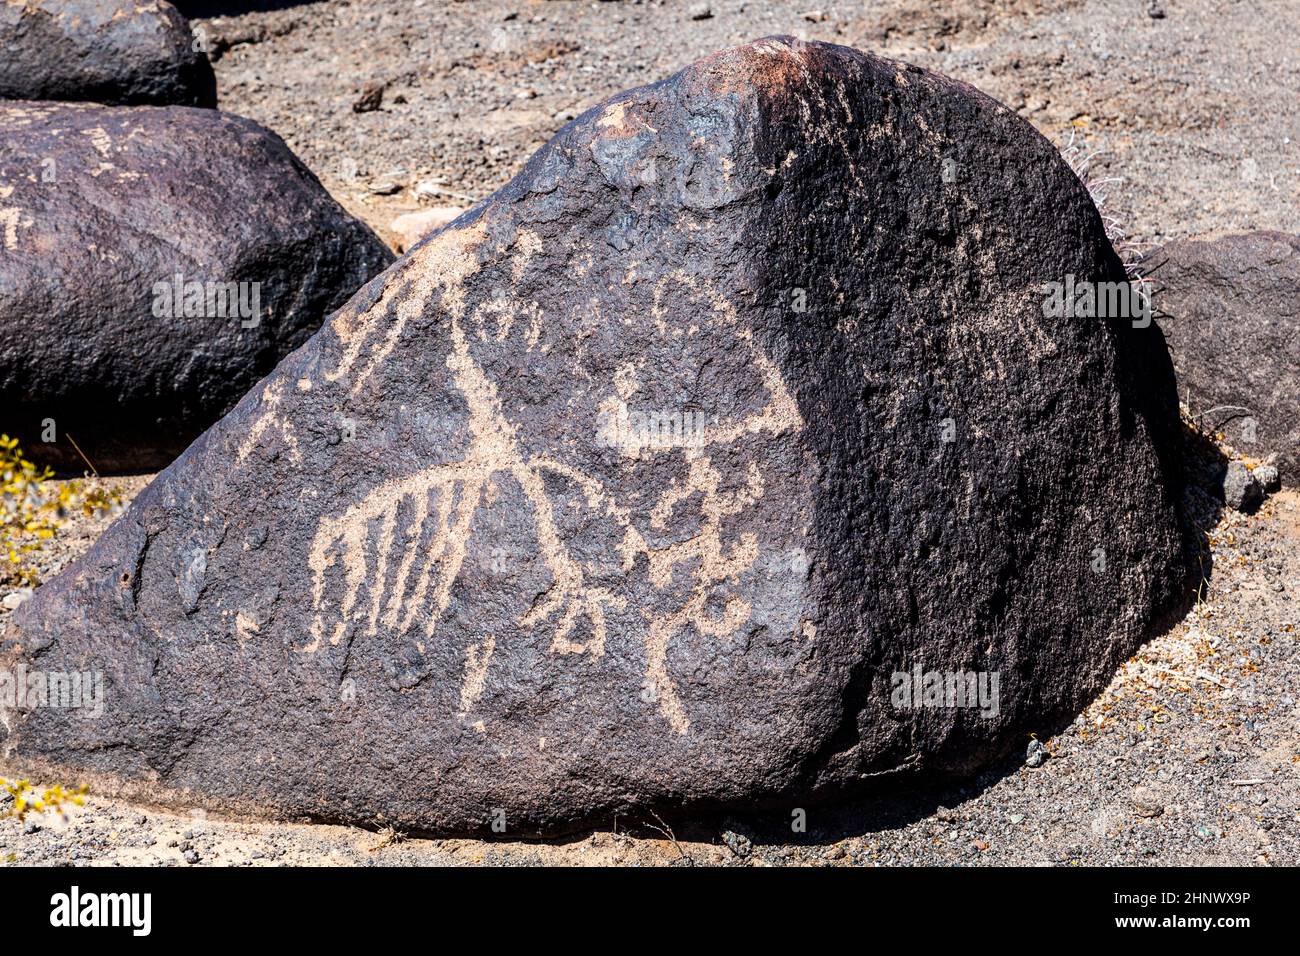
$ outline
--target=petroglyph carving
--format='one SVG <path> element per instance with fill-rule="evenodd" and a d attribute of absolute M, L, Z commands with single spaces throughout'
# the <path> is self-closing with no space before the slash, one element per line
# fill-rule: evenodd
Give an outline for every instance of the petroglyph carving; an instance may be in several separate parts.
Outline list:
<path fill-rule="evenodd" d="M 6 251 L 14 251 L 17 247 L 18 237 L 17 230 L 20 225 L 27 226 L 31 225 L 30 221 L 21 221 L 22 210 L 17 207 L 8 207 L 0 206 L 0 238 Z M 0 200 L 7 200 L 14 190 L 14 186 L 0 187 Z"/>
<path fill-rule="evenodd" d="M 462 714 L 468 713 L 482 694 L 485 687 L 486 675 L 495 647 L 495 636 L 489 635 L 481 643 L 470 646 L 466 653 L 465 673 L 460 696 L 461 710 Z"/>
<path fill-rule="evenodd" d="M 690 722 L 667 670 L 669 642 L 688 625 L 711 638 L 731 634 L 748 620 L 752 607 L 742 598 L 731 596 L 716 617 L 706 607 L 716 588 L 754 565 L 759 550 L 754 534 L 743 534 L 731 545 L 724 544 L 724 520 L 745 511 L 764 495 L 764 482 L 756 464 L 750 461 L 742 488 L 728 492 L 708 453 L 754 433 L 787 434 L 803 427 L 795 404 L 777 370 L 739 324 L 732 304 L 682 271 L 663 278 L 656 287 L 651 318 L 664 325 L 663 297 L 673 285 L 699 298 L 746 349 L 770 399 L 762 409 L 743 418 L 711 423 L 699 443 L 667 452 L 683 454 L 687 473 L 667 488 L 649 512 L 650 529 L 665 531 L 688 500 L 700 502 L 699 530 L 692 537 L 658 548 L 649 546 L 628 512 L 599 480 L 548 455 L 526 456 L 514 426 L 503 410 L 497 387 L 471 353 L 471 341 L 502 340 L 517 331 L 531 352 L 541 335 L 543 318 L 536 306 L 499 296 L 483 304 L 466 320 L 462 283 L 473 267 L 472 249 L 482 237 L 461 237 L 449 243 L 459 254 L 433 253 L 437 261 L 396 292 L 386 291 L 373 313 L 392 314 L 382 333 L 368 315 L 359 328 L 337 327 L 344 349 L 338 365 L 326 378 L 345 381 L 354 395 L 398 344 L 403 328 L 427 307 L 435 290 L 450 317 L 450 351 L 445 360 L 453 385 L 468 407 L 468 447 L 461 458 L 382 483 L 339 514 L 320 520 L 307 559 L 313 578 L 313 620 L 307 654 L 340 642 L 353 625 L 374 636 L 382 627 L 422 643 L 434 637 L 463 567 L 476 513 L 486 504 L 492 485 L 504 477 L 512 478 L 528 502 L 539 556 L 550 573 L 550 585 L 517 622 L 525 630 L 553 622 L 551 653 L 604 655 L 608 613 L 625 611 L 627 599 L 591 582 L 562 536 L 543 476 L 557 474 L 579 489 L 589 511 L 621 527 L 621 571 L 631 573 L 640 554 L 648 559 L 650 583 L 661 590 L 669 586 L 679 565 L 691 567 L 690 595 L 676 612 L 657 616 L 643 610 L 646 660 L 645 691 L 675 732 L 685 734 Z M 468 649 L 459 703 L 467 714 L 483 695 L 499 635 L 485 635 Z M 620 370 L 617 401 L 628 397 L 630 370 Z M 585 641 L 573 640 L 577 626 L 588 623 Z M 341 596 L 329 583 L 342 579 Z"/>
<path fill-rule="evenodd" d="M 244 463 L 248 457 L 263 441 L 267 432 L 273 429 L 279 434 L 285 445 L 290 460 L 296 462 L 300 460 L 301 456 L 296 436 L 290 424 L 281 417 L 279 410 L 284 398 L 283 383 L 277 381 L 267 385 L 262 391 L 261 400 L 265 410 L 253 424 L 246 439 L 236 451 L 237 462 Z"/>

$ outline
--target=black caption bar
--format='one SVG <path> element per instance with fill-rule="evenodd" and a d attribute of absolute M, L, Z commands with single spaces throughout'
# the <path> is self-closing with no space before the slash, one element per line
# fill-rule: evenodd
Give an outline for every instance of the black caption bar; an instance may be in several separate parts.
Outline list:
<path fill-rule="evenodd" d="M 0 906 L 7 939 L 16 942 L 30 936 L 79 943 L 110 941 L 129 946 L 165 942 L 238 943 L 285 932 L 294 943 L 374 943 L 392 933 L 448 932 L 453 925 L 496 933 L 524 932 L 528 945 L 537 945 L 536 930 L 558 935 L 590 931 L 589 921 L 643 921 L 712 927 L 731 940 L 779 921 L 810 935 L 846 918 L 923 929 L 928 941 L 1006 931 L 1029 931 L 1041 919 L 1069 938 L 1185 939 L 1192 934 L 1229 944 L 1246 934 L 1283 927 L 1281 907 L 1295 872 L 1282 869 L 1020 869 L 680 868 L 653 870 L 542 869 L 395 869 L 375 867 L 359 869 L 7 869 Z"/>

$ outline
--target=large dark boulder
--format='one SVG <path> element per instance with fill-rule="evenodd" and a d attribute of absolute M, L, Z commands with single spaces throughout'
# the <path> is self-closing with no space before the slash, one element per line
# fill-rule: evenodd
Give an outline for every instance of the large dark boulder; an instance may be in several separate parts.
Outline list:
<path fill-rule="evenodd" d="M 1257 460 L 1274 459 L 1284 485 L 1300 485 L 1300 236 L 1268 231 L 1171 241 L 1148 255 L 1144 264 L 1153 281 L 1155 306 L 1165 318 L 1162 323 L 1174 361 L 1179 391 L 1194 417 L 1208 430 L 1221 432 L 1236 449 Z"/>
<path fill-rule="evenodd" d="M 1041 285 L 1070 272 L 1081 280 L 1124 279 L 1087 192 L 1048 142 L 1010 111 L 962 83 L 842 47 L 770 38 L 706 58 L 665 82 L 620 94 L 567 126 L 500 192 L 421 244 L 345 308 L 150 487 L 84 558 L 22 606 L 13 657 L 36 667 L 103 671 L 107 709 L 98 721 L 47 708 L 7 716 L 9 759 L 127 782 L 157 798 L 436 831 L 556 831 L 634 810 L 791 805 L 922 770 L 963 774 L 1073 715 L 1177 604 L 1187 579 L 1178 519 L 1177 414 L 1171 369 L 1158 329 L 1114 320 L 1045 318 Z M 934 706 L 932 674 L 969 674 L 985 706 Z"/>
<path fill-rule="evenodd" d="M 80 105 L 0 103 L 0 430 L 20 438 L 35 459 L 79 471 L 86 468 L 76 445 L 99 471 L 158 468 L 170 461 L 323 323 L 326 317 L 394 257 L 366 226 L 346 214 L 276 135 L 241 117 L 190 108 L 109 108 Z"/>
<path fill-rule="evenodd" d="M 0 99 L 86 101 L 110 105 L 170 105 L 216 107 L 216 81 L 211 66 L 182 14 L 162 0 L 6 0 L 0 3 Z"/>

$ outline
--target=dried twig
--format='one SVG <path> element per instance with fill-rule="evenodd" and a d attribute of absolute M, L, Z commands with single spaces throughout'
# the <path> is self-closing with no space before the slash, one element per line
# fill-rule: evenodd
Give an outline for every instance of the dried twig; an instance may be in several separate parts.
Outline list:
<path fill-rule="evenodd" d="M 659 821 L 660 827 L 650 823 L 645 824 L 652 829 L 662 834 L 665 838 L 669 840 L 680 855 L 682 859 L 694 866 L 694 860 L 685 853 L 675 836 L 672 830 L 662 819 L 658 814 L 652 811 L 651 814 L 655 819 Z"/>

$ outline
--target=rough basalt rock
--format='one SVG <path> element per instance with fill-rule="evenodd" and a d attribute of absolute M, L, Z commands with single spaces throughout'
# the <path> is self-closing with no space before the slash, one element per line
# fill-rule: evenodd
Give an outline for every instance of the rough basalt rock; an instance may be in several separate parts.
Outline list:
<path fill-rule="evenodd" d="M 75 769 L 164 798 L 429 831 L 546 832 L 686 808 L 784 807 L 925 770 L 962 775 L 1075 713 L 1184 594 L 1175 391 L 1160 332 L 1122 321 L 1046 319 L 1041 285 L 1067 273 L 1096 282 L 1124 278 L 1088 194 L 1050 144 L 1013 113 L 964 84 L 848 48 L 776 38 L 715 54 L 662 83 L 620 94 L 567 126 L 502 190 L 423 243 L 366 289 L 145 491 L 88 554 L 19 610 L 13 656 L 33 667 L 103 670 L 107 713 L 97 721 L 45 708 L 6 716 L 10 761 Z M 955 674 L 983 695 L 966 706 L 935 706 L 932 682 Z"/>
<path fill-rule="evenodd" d="M 1175 240 L 1150 253 L 1143 263 L 1155 286 L 1154 303 L 1161 314 L 1177 376 L 1179 392 L 1196 420 L 1211 432 L 1220 432 L 1236 449 L 1256 459 L 1274 459 L 1284 485 L 1300 485 L 1300 237 L 1275 231 Z"/>
<path fill-rule="evenodd" d="M 161 0 L 0 0 L 0 99 L 94 102 L 109 105 L 168 105 L 216 107 L 216 84 L 211 65 L 194 38 L 187 20 L 172 5 Z"/>
<path fill-rule="evenodd" d="M 344 212 L 278 137 L 245 118 L 190 108 L 119 108 L 57 104 L 0 104 L 0 430 L 17 437 L 35 460 L 79 471 L 89 462 L 100 471 L 159 468 L 170 462 L 288 354 L 319 328 L 326 317 L 394 258 L 367 227 Z"/>

